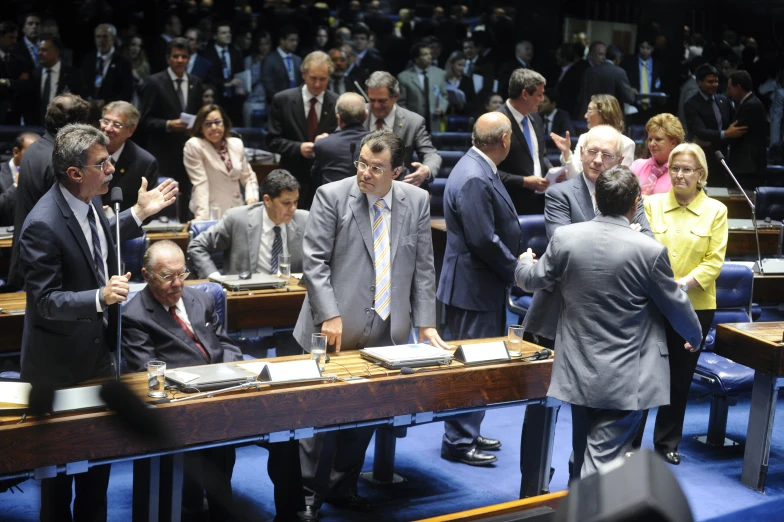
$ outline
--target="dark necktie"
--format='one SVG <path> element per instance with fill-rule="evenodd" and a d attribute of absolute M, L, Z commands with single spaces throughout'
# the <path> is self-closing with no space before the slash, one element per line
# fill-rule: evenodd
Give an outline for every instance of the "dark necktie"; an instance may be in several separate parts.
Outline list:
<path fill-rule="evenodd" d="M 171 306 L 169 309 L 170 314 L 180 326 L 186 334 L 194 343 L 198 348 L 205 359 L 210 363 L 210 358 L 206 350 L 195 335 L 194 333 L 182 319 L 177 315 L 177 311 L 176 306 Z"/>
<path fill-rule="evenodd" d="M 275 225 L 273 229 L 275 236 L 273 242 L 270 263 L 270 273 L 273 275 L 277 274 L 279 267 L 279 257 L 283 252 L 281 232 L 280 226 Z"/>
<path fill-rule="evenodd" d="M 45 71 L 46 75 L 44 82 L 44 84 L 41 102 L 41 111 L 44 116 L 49 103 L 50 103 L 51 93 L 51 69 L 47 68 Z M 44 121 L 44 118 L 41 120 Z"/>
<path fill-rule="evenodd" d="M 380 119 L 377 119 L 376 122 L 376 130 L 383 130 L 384 128 L 384 120 Z"/>
<path fill-rule="evenodd" d="M 425 117 L 426 129 L 428 133 L 431 133 L 431 121 L 432 117 L 430 109 L 429 97 L 430 93 L 429 80 L 427 73 L 427 70 L 423 70 L 423 82 L 425 95 L 424 98 L 425 104 L 425 108 L 423 116 Z"/>
<path fill-rule="evenodd" d="M 103 257 L 95 217 L 92 206 L 90 204 L 87 215 L 88 221 L 90 227 L 93 247 L 93 252 L 94 268 L 101 291 L 106 285 L 106 276 L 104 268 Z M 108 307 L 103 308 L 103 321 L 104 327 L 108 327 Z"/>
<path fill-rule="evenodd" d="M 711 103 L 714 114 L 717 122 L 718 130 L 722 131 L 722 118 L 720 109 L 714 95 L 709 101 Z"/>
<path fill-rule="evenodd" d="M 318 101 L 317 98 L 313 97 L 310 100 L 310 107 L 307 118 L 308 131 L 309 135 L 309 141 L 314 142 L 316 134 L 318 125 L 318 118 L 317 114 L 316 105 Z"/>
<path fill-rule="evenodd" d="M 177 85 L 176 87 L 177 93 L 181 106 L 181 110 L 184 111 L 185 109 L 185 102 L 184 95 L 182 89 L 183 78 L 176 78 L 175 81 Z"/>
<path fill-rule="evenodd" d="M 98 56 L 96 63 L 96 67 L 94 87 L 94 99 L 99 99 L 100 94 L 99 92 L 102 84 L 102 80 L 104 60 L 103 56 Z"/>
<path fill-rule="evenodd" d="M 293 89 L 296 85 L 295 86 L 293 67 L 292 59 L 290 54 L 287 54 L 285 58 L 286 62 L 287 72 L 289 79 L 289 87 Z"/>
<path fill-rule="evenodd" d="M 551 118 L 549 117 L 544 117 L 544 124 L 547 134 L 545 135 L 549 135 L 550 132 L 552 132 L 551 125 Z"/>
<path fill-rule="evenodd" d="M 223 72 L 224 81 L 227 82 L 230 80 L 230 74 L 231 74 L 229 65 L 228 61 L 228 57 L 227 50 L 224 48 L 221 53 Z M 231 88 L 224 89 L 224 97 L 231 97 Z"/>

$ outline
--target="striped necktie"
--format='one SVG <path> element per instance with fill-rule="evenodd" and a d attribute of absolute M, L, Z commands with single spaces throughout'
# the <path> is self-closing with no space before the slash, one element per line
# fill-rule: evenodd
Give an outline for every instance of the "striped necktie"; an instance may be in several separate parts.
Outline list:
<path fill-rule="evenodd" d="M 383 216 L 383 210 L 388 207 L 383 199 L 379 199 L 374 205 L 373 209 L 375 214 L 373 225 L 374 255 L 374 265 L 376 277 L 374 307 L 378 315 L 385 321 L 390 315 L 391 293 L 391 285 L 390 268 L 391 270 L 389 236 L 386 223 Z"/>
<path fill-rule="evenodd" d="M 273 229 L 275 236 L 273 242 L 271 253 L 270 266 L 271 267 L 270 272 L 273 275 L 277 274 L 279 269 L 279 257 L 283 252 L 281 230 L 280 226 L 276 225 Z"/>
<path fill-rule="evenodd" d="M 87 216 L 91 232 L 93 248 L 93 254 L 94 266 L 100 289 L 103 289 L 106 285 L 106 275 L 104 269 L 103 257 L 95 217 L 92 206 L 91 204 L 89 207 Z M 108 327 L 108 307 L 103 308 L 103 321 L 104 327 Z"/>

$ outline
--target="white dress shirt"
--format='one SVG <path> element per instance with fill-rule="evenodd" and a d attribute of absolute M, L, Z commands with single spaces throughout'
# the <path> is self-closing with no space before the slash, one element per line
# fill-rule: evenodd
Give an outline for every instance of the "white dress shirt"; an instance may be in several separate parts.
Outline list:
<path fill-rule="evenodd" d="M 595 183 L 589 180 L 587 176 L 583 172 L 583 178 L 590 195 L 595 214 L 598 215 L 600 214 L 596 201 L 595 194 Z"/>
<path fill-rule="evenodd" d="M 276 226 L 265 211 L 263 214 L 262 225 L 262 229 L 258 254 L 257 272 L 271 273 L 271 259 L 273 243 L 275 238 L 274 227 Z M 289 255 L 287 244 L 287 235 L 286 224 L 280 223 L 280 232 L 282 243 L 282 255 Z"/>
<path fill-rule="evenodd" d="M 181 90 L 183 94 L 184 104 L 187 108 L 188 101 L 189 83 L 189 79 L 187 73 L 184 73 L 181 79 L 182 79 Z M 172 67 L 167 67 L 167 72 L 173 84 L 175 92 L 177 91 L 177 84 L 176 80 L 180 79 L 176 75 L 171 68 Z"/>
<path fill-rule="evenodd" d="M 305 119 L 307 120 L 311 105 L 310 99 L 314 98 L 318 101 L 315 105 L 315 109 L 317 118 L 320 122 L 321 111 L 323 106 L 324 95 L 324 91 L 318 96 L 313 96 L 308 89 L 306 84 L 303 84 L 301 89 L 303 100 L 305 112 Z"/>
<path fill-rule="evenodd" d="M 477 153 L 488 163 L 491 168 L 493 173 L 497 176 L 497 167 L 495 163 L 484 153 L 480 150 L 474 146 L 470 148 Z"/>
<path fill-rule="evenodd" d="M 123 142 L 123 144 L 112 154 L 111 155 L 111 160 L 112 164 L 116 166 L 120 158 L 125 146 L 125 142 Z M 117 174 L 117 172 L 114 173 Z"/>
<path fill-rule="evenodd" d="M 61 68 L 61 62 L 59 59 L 56 64 L 50 68 L 50 91 L 48 100 L 42 100 L 43 106 L 48 106 L 57 94 L 57 90 Z M 43 97 L 47 74 L 47 68 L 41 68 L 41 75 L 40 92 L 42 97 Z"/>
<path fill-rule="evenodd" d="M 97 52 L 97 57 L 103 59 L 102 77 L 105 77 L 112 59 L 115 52 L 115 48 L 113 46 L 107 54 L 103 55 L 99 52 Z"/>
<path fill-rule="evenodd" d="M 396 104 L 384 120 L 384 129 L 394 130 L 395 113 L 396 109 Z M 371 132 L 376 130 L 376 124 L 377 118 L 370 111 L 370 120 L 369 129 Z"/>
<path fill-rule="evenodd" d="M 538 139 L 536 139 L 536 133 L 531 120 L 530 115 L 527 115 L 525 122 L 528 126 L 531 139 L 531 144 L 533 152 L 533 159 L 534 171 L 533 175 L 541 178 L 543 176 L 541 164 L 539 160 Z M 523 133 L 522 122 L 524 115 L 516 110 L 507 99 L 506 104 L 512 115 Z"/>
<path fill-rule="evenodd" d="M 192 324 L 189 319 L 186 311 L 182 297 L 181 297 L 174 306 L 176 310 L 176 314 L 180 320 L 182 320 L 195 335 L 195 333 Z M 171 313 L 170 310 L 167 310 L 168 313 Z"/>

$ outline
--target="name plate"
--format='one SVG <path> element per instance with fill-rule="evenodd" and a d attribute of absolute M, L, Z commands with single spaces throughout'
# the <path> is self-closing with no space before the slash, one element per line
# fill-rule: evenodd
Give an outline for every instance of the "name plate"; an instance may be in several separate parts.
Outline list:
<path fill-rule="evenodd" d="M 310 359 L 276 363 L 267 363 L 261 371 L 258 378 L 261 382 L 276 383 L 285 383 L 323 379 L 317 361 Z"/>
<path fill-rule="evenodd" d="M 492 342 L 466 345 L 460 345 L 454 355 L 455 359 L 467 365 L 490 363 L 493 362 L 507 361 L 511 360 L 509 353 L 503 341 Z"/>

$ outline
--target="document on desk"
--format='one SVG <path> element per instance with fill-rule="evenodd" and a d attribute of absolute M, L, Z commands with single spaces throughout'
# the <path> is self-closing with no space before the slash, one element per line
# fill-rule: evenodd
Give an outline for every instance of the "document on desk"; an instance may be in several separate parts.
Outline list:
<path fill-rule="evenodd" d="M 31 384 L 22 382 L 0 382 L 0 410 L 25 409 L 29 404 L 29 396 L 32 388 Z"/>

